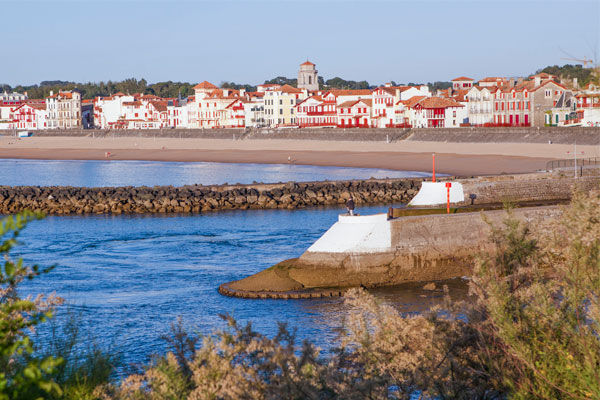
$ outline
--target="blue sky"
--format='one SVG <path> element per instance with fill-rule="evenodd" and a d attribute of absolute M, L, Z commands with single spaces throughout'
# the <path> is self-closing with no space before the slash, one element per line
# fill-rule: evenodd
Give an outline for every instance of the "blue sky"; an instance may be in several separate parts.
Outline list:
<path fill-rule="evenodd" d="M 299 1 L 140 1 L 13 1 L 0 0 L 0 9 L 4 39 L 0 51 L 0 83 L 31 84 L 57 79 L 81 82 L 124 79 L 129 77 L 144 78 L 150 82 L 170 80 L 196 82 L 207 80 L 217 84 L 226 81 L 257 84 L 277 76 L 295 77 L 299 64 L 308 58 L 317 65 L 320 75 L 327 79 L 335 76 L 377 84 L 393 80 L 399 83 L 447 80 L 464 75 L 477 79 L 486 76 L 517 76 L 527 74 L 547 65 L 568 63 L 565 52 L 577 58 L 593 58 L 600 41 L 599 32 L 600 9 L 597 1 L 376 1 L 309 0 Z"/>

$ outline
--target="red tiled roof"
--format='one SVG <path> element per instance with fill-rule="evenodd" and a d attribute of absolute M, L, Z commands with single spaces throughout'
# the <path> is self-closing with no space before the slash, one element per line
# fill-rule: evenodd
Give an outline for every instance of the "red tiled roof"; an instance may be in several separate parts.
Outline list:
<path fill-rule="evenodd" d="M 28 106 L 34 109 L 46 111 L 46 106 L 45 104 L 37 103 L 22 103 L 13 110 L 13 112 L 18 110 L 26 106 Z"/>
<path fill-rule="evenodd" d="M 372 106 L 372 100 L 370 99 L 360 99 L 356 100 L 352 100 L 348 101 L 342 103 L 337 106 L 339 108 L 348 108 L 352 107 L 358 103 L 361 102 L 370 107 Z"/>
<path fill-rule="evenodd" d="M 463 107 L 465 106 L 457 102 L 453 99 L 436 97 L 429 97 L 425 98 L 418 103 L 420 105 L 424 108 L 437 108 L 458 107 Z"/>
<path fill-rule="evenodd" d="M 302 93 L 302 90 L 300 89 L 295 88 L 287 84 L 285 84 L 279 89 L 278 90 L 278 91 L 282 91 L 284 93 Z"/>
<path fill-rule="evenodd" d="M 498 80 L 503 81 L 505 80 L 505 78 L 499 77 L 487 77 L 480 80 L 478 81 L 481 82 L 497 82 Z"/>
<path fill-rule="evenodd" d="M 72 97 L 72 92 L 65 92 L 59 91 L 58 93 L 54 93 L 52 96 L 48 96 L 48 98 L 57 98 L 59 95 L 64 98 L 71 99 Z"/>
<path fill-rule="evenodd" d="M 261 87 L 265 88 L 270 87 L 281 87 L 281 85 L 277 84 L 260 84 L 262 85 L 258 85 L 257 87 Z"/>
<path fill-rule="evenodd" d="M 414 107 L 414 106 L 424 99 L 428 97 L 425 96 L 414 96 L 409 99 L 405 100 L 398 101 L 401 103 L 410 108 Z"/>
<path fill-rule="evenodd" d="M 307 61 L 301 64 L 302 65 L 308 65 L 312 66 L 316 65 L 311 62 L 307 60 Z"/>
<path fill-rule="evenodd" d="M 165 101 L 151 101 L 150 104 L 153 105 L 156 110 L 160 112 L 164 112 L 167 111 L 167 102 Z"/>
<path fill-rule="evenodd" d="M 332 93 L 335 96 L 342 96 L 363 95 L 367 96 L 372 94 L 372 90 L 370 89 L 351 89 L 347 90 L 339 89 L 331 89 L 324 93 L 324 94 L 328 93 Z"/>
<path fill-rule="evenodd" d="M 127 106 L 135 106 L 140 107 L 142 105 L 140 101 L 127 101 L 122 103 L 124 104 L 122 105 Z"/>
<path fill-rule="evenodd" d="M 215 89 L 218 87 L 207 81 L 204 81 L 194 86 L 194 89 Z"/>
<path fill-rule="evenodd" d="M 452 79 L 453 83 L 455 81 L 474 81 L 474 79 L 462 76 L 457 78 Z"/>

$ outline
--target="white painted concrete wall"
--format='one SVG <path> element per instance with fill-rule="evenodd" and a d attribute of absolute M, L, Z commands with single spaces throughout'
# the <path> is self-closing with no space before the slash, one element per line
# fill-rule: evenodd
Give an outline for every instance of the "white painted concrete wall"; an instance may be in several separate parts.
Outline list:
<path fill-rule="evenodd" d="M 447 193 L 446 182 L 423 182 L 421 188 L 417 194 L 409 203 L 409 205 L 416 206 L 425 206 L 445 204 L 447 203 Z M 457 203 L 465 200 L 463 188 L 462 184 L 457 182 L 451 182 L 452 184 L 450 191 L 450 203 Z"/>
<path fill-rule="evenodd" d="M 310 252 L 341 253 L 372 253 L 391 250 L 391 228 L 386 214 L 375 214 L 377 215 L 357 216 L 340 215 L 337 222 L 306 251 Z"/>

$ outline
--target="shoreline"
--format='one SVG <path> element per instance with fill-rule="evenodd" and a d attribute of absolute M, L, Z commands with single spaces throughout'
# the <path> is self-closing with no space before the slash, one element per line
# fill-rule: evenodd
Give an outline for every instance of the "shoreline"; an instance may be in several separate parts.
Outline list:
<path fill-rule="evenodd" d="M 190 139 L 127 137 L 111 139 L 105 138 L 75 137 L 35 137 L 20 139 L 2 137 L 0 141 L 0 159 L 74 160 L 127 160 L 193 162 L 251 163 L 260 164 L 289 164 L 288 157 L 296 164 L 307 165 L 364 168 L 377 168 L 406 171 L 432 172 L 432 153 L 436 153 L 436 172 L 463 176 L 534 172 L 545 168 L 547 161 L 559 158 L 568 158 L 567 152 L 573 150 L 571 145 L 519 143 L 459 143 L 402 141 L 393 143 L 274 139 L 264 140 Z M 599 146 L 578 146 L 578 151 L 584 151 L 584 157 L 594 157 L 600 153 Z M 106 151 L 111 153 L 110 159 L 105 157 Z"/>

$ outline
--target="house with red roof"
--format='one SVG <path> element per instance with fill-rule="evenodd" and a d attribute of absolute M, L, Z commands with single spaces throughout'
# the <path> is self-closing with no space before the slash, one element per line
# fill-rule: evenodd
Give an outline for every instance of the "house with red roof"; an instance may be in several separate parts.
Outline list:
<path fill-rule="evenodd" d="M 453 99 L 449 98 L 433 97 L 427 97 L 422 99 L 412 106 L 414 112 L 413 121 L 410 122 L 413 127 L 424 128 L 458 128 L 466 116 L 466 107 Z"/>
<path fill-rule="evenodd" d="M 302 128 L 313 127 L 335 127 L 338 123 L 338 118 L 336 110 L 336 97 L 330 92 L 323 95 L 313 95 L 299 102 L 295 108 L 295 112 L 298 126 Z"/>
<path fill-rule="evenodd" d="M 360 99 L 356 100 L 350 100 L 337 105 L 337 113 L 338 127 L 343 128 L 365 128 L 372 127 L 372 122 L 371 118 L 372 110 L 372 99 Z"/>

